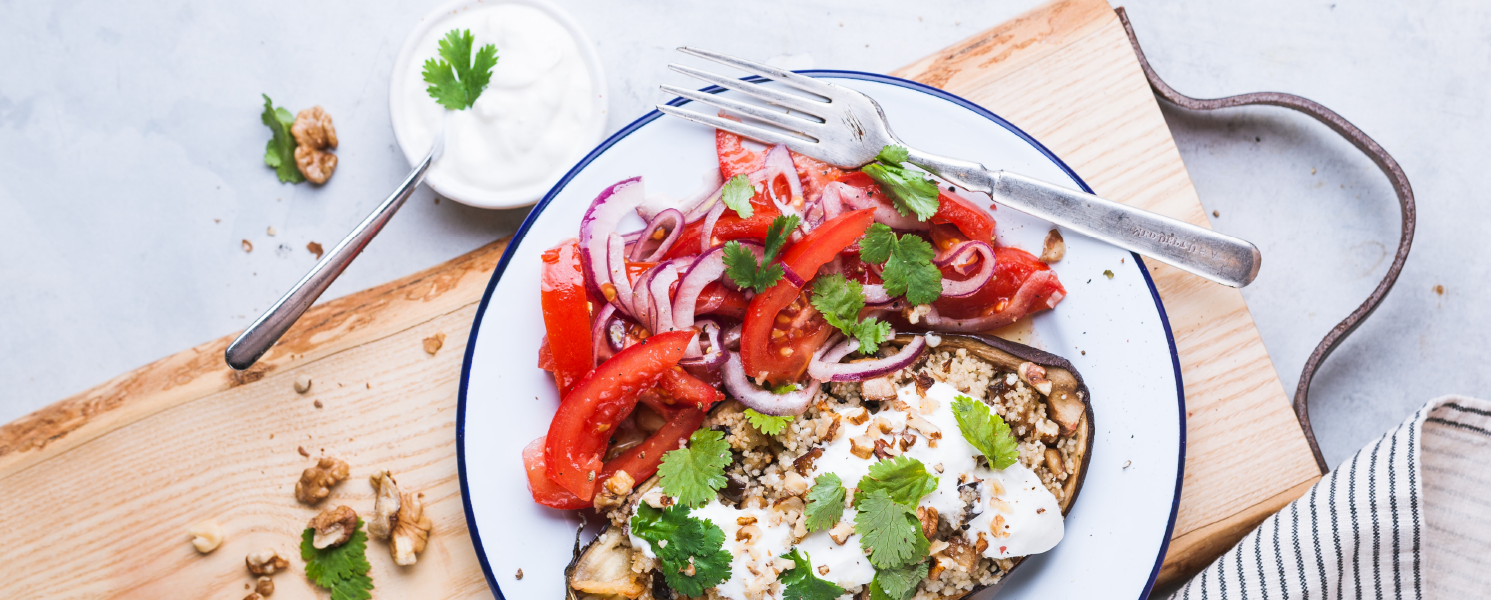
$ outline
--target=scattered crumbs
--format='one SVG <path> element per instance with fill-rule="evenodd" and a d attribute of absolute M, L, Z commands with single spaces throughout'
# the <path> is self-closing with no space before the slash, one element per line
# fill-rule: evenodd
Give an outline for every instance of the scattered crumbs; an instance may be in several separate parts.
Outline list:
<path fill-rule="evenodd" d="M 1261 142 L 1261 137 L 1255 137 L 1255 142 Z"/>
<path fill-rule="evenodd" d="M 214 223 L 220 223 L 221 221 L 221 219 L 219 218 L 215 218 L 213 219 Z"/>
<path fill-rule="evenodd" d="M 423 348 L 429 355 L 435 355 L 441 349 L 446 338 L 446 333 L 440 332 L 432 336 L 423 339 Z"/>
<path fill-rule="evenodd" d="M 519 580 L 523 579 L 523 573 L 522 569 L 518 569 L 516 572 L 515 577 L 518 581 Z"/>
<path fill-rule="evenodd" d="M 309 457 L 310 453 L 302 446 L 298 446 L 297 449 L 298 453 L 304 457 Z"/>
<path fill-rule="evenodd" d="M 1311 170 L 1311 175 L 1315 175 L 1317 171 L 1316 168 L 1312 167 Z"/>
<path fill-rule="evenodd" d="M 276 435 L 272 433 L 269 435 L 269 439 L 274 439 L 274 435 Z"/>
<path fill-rule="evenodd" d="M 1081 355 L 1086 355 L 1086 351 L 1084 350 L 1082 350 L 1081 353 Z"/>
<path fill-rule="evenodd" d="M 1089 284 L 1091 283 L 1092 279 L 1090 279 L 1086 282 Z"/>
<path fill-rule="evenodd" d="M 371 389 L 371 385 L 370 382 L 366 382 L 365 385 L 366 389 Z"/>
<path fill-rule="evenodd" d="M 1114 278 L 1114 274 L 1112 270 L 1104 270 L 1103 275 L 1110 280 Z"/>
<path fill-rule="evenodd" d="M 314 404 L 314 407 L 319 409 L 323 408 L 323 404 L 321 400 L 315 400 L 313 404 Z"/>
<path fill-rule="evenodd" d="M 271 226 L 266 228 L 266 234 L 271 237 L 276 236 L 277 230 Z"/>
<path fill-rule="evenodd" d="M 323 253 L 323 249 L 322 245 L 313 241 L 308 243 L 306 247 L 308 251 L 314 254 L 318 260 L 321 258 Z"/>
<path fill-rule="evenodd" d="M 1438 295 L 1445 295 L 1445 289 L 1443 285 L 1438 284 L 1433 287 L 1433 291 Z"/>
<path fill-rule="evenodd" d="M 1217 210 L 1213 210 L 1212 213 L 1213 216 L 1219 218 L 1220 216 L 1219 211 Z"/>
<path fill-rule="evenodd" d="M 244 252 L 249 253 L 247 252 L 252 252 L 253 248 L 253 244 L 247 239 L 242 239 L 241 246 Z"/>
<path fill-rule="evenodd" d="M 839 25 L 839 27 L 844 27 L 844 23 L 842 22 L 840 22 Z"/>
<path fill-rule="evenodd" d="M 440 202 L 440 198 L 437 194 L 433 199 L 434 200 L 434 204 L 438 205 Z"/>
<path fill-rule="evenodd" d="M 1124 467 L 1121 468 L 1126 469 L 1130 468 L 1131 464 L 1132 461 L 1126 461 L 1123 466 Z"/>

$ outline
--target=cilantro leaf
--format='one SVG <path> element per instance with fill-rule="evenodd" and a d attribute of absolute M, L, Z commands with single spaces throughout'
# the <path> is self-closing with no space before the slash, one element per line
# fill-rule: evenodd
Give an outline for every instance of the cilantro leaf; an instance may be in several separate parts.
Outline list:
<path fill-rule="evenodd" d="M 809 490 L 807 503 L 804 511 L 807 521 L 805 525 L 809 532 L 813 532 L 831 529 L 842 517 L 846 492 L 839 477 L 832 473 L 825 473 L 818 476 L 813 487 Z"/>
<path fill-rule="evenodd" d="M 723 549 L 724 535 L 721 529 L 712 523 L 689 516 L 689 508 L 681 504 L 676 504 L 666 509 L 657 509 L 640 502 L 630 522 L 632 534 L 648 541 L 660 563 L 659 569 L 670 587 L 687 596 L 693 597 L 702 596 L 706 588 L 714 587 L 731 577 L 731 554 Z"/>
<path fill-rule="evenodd" d="M 855 532 L 859 534 L 861 547 L 869 552 L 870 562 L 878 569 L 895 567 L 911 563 L 928 555 L 929 543 L 922 530 L 913 508 L 892 499 L 885 489 L 878 489 L 871 493 L 857 496 L 855 522 Z"/>
<path fill-rule="evenodd" d="M 294 151 L 297 144 L 289 130 L 295 119 L 291 113 L 282 107 L 276 109 L 268 95 L 261 94 L 265 102 L 261 120 L 272 131 L 272 137 L 267 145 L 264 160 L 267 165 L 275 169 L 281 183 L 299 183 L 305 181 L 294 160 Z"/>
<path fill-rule="evenodd" d="M 734 211 L 742 218 L 749 218 L 754 214 L 754 209 L 750 202 L 751 198 L 755 196 L 755 190 L 746 175 L 736 175 L 725 184 L 722 190 L 721 199 L 726 206 Z"/>
<path fill-rule="evenodd" d="M 424 62 L 423 80 L 428 84 L 427 91 L 438 103 L 450 110 L 462 110 L 473 105 L 490 81 L 491 71 L 498 59 L 496 47 L 490 44 L 480 47 L 473 59 L 472 52 L 474 38 L 469 30 L 451 30 L 439 43 L 440 60 L 431 57 Z"/>
<path fill-rule="evenodd" d="M 724 433 L 710 429 L 701 429 L 691 434 L 688 447 L 670 451 L 664 454 L 658 470 L 663 491 L 681 504 L 689 506 L 701 506 L 715 498 L 715 493 L 727 484 L 723 468 L 731 462 L 730 445 L 724 441 Z"/>
<path fill-rule="evenodd" d="M 928 574 L 928 565 L 926 561 L 921 561 L 916 563 L 888 569 L 877 569 L 875 576 L 871 583 L 871 600 L 908 600 L 914 596 L 917 586 Z"/>
<path fill-rule="evenodd" d="M 859 481 L 856 502 L 878 490 L 884 490 L 891 499 L 897 502 L 914 508 L 922 497 L 936 489 L 938 484 L 938 478 L 930 474 L 919 460 L 902 455 L 888 459 L 878 461 L 870 467 L 868 474 Z"/>
<path fill-rule="evenodd" d="M 302 535 L 301 552 L 302 558 L 306 563 L 305 575 L 317 585 L 330 590 L 333 600 L 371 600 L 370 590 L 374 587 L 371 578 L 367 576 L 370 566 L 365 556 L 367 537 L 360 518 L 352 537 L 341 545 L 317 550 L 312 544 L 314 529 L 306 528 Z"/>
<path fill-rule="evenodd" d="M 951 406 L 963 437 L 986 457 L 994 468 L 1002 470 L 1015 463 L 1019 459 L 1018 443 L 1010 428 L 999 415 L 991 413 L 988 405 L 959 394 L 954 400 Z"/>
<path fill-rule="evenodd" d="M 791 552 L 781 555 L 781 557 L 793 561 L 796 567 L 779 573 L 778 579 L 785 587 L 783 595 L 784 600 L 834 600 L 845 594 L 846 590 L 817 576 L 812 569 L 809 555 L 798 548 L 793 548 Z"/>
<path fill-rule="evenodd" d="M 918 236 L 909 233 L 898 237 L 887 225 L 878 223 L 872 224 L 861 242 L 861 258 L 867 262 L 885 265 L 882 276 L 887 294 L 893 296 L 904 295 L 909 302 L 917 305 L 928 304 L 938 299 L 942 293 L 941 272 L 932 262 L 936 254 L 930 243 Z"/>
<path fill-rule="evenodd" d="M 772 262 L 792 232 L 796 230 L 800 223 L 800 218 L 794 215 L 776 217 L 769 227 L 765 242 L 765 250 L 759 262 L 754 253 L 747 249 L 738 241 L 727 242 L 724 249 L 724 261 L 726 265 L 726 275 L 742 288 L 749 287 L 760 293 L 776 284 L 784 275 L 784 269 L 781 264 Z"/>
<path fill-rule="evenodd" d="M 857 339 L 860 344 L 858 352 L 869 355 L 879 349 L 879 344 L 891 338 L 890 325 L 873 318 L 859 320 L 859 313 L 864 307 L 863 287 L 860 283 L 848 280 L 841 274 L 828 274 L 815 280 L 810 302 L 823 316 L 827 322 L 849 336 Z"/>
<path fill-rule="evenodd" d="M 749 408 L 744 411 L 744 415 L 748 422 L 755 428 L 762 433 L 768 435 L 776 435 L 785 430 L 787 424 L 795 419 L 793 416 L 777 416 L 765 415 Z"/>
<path fill-rule="evenodd" d="M 793 393 L 803 389 L 801 385 L 797 383 L 785 383 L 769 390 L 774 394 L 779 395 L 784 395 Z"/>
<path fill-rule="evenodd" d="M 864 166 L 860 170 L 875 180 L 892 199 L 897 210 L 903 217 L 915 212 L 918 221 L 925 221 L 934 215 L 939 207 L 939 192 L 936 184 L 920 172 L 901 165 L 908 159 L 908 149 L 898 146 L 885 146 L 877 156 L 877 161 Z"/>

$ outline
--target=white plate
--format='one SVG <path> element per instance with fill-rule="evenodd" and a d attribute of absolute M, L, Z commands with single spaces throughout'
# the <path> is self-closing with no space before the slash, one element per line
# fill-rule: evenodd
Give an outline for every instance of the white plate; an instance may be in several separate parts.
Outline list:
<path fill-rule="evenodd" d="M 415 165 L 422 161 L 429 151 L 428 141 L 422 147 L 411 144 L 410 124 L 404 118 L 407 85 L 424 87 L 417 67 L 435 54 L 435 46 L 420 47 L 432 28 L 443 24 L 446 16 L 480 7 L 507 4 L 528 6 L 547 14 L 570 34 L 590 76 L 593 104 L 590 120 L 576 140 L 571 154 L 564 162 L 558 163 L 552 174 L 530 184 L 494 190 L 446 179 L 438 169 L 432 169 L 424 182 L 442 196 L 477 208 L 500 209 L 527 206 L 536 202 L 544 192 L 560 181 L 563 174 L 562 165 L 571 160 L 578 160 L 588 148 L 602 137 L 607 117 L 608 95 L 604 70 L 595 46 L 581 27 L 563 10 L 547 0 L 452 0 L 434 8 L 425 15 L 405 40 L 395 60 L 390 81 L 390 117 L 396 140 L 410 165 Z"/>
<path fill-rule="evenodd" d="M 1178 358 L 1159 297 L 1136 255 L 1073 233 L 1066 233 L 1067 257 L 1053 266 L 1070 293 L 1055 310 L 1034 316 L 1030 344 L 1068 358 L 1083 375 L 1092 393 L 1096 435 L 1085 484 L 1066 522 L 1066 537 L 1053 551 L 1031 558 L 1011 575 L 998 592 L 1000 598 L 1145 598 L 1158 572 L 1178 507 L 1184 451 L 1184 415 Z M 662 119 L 655 110 L 614 135 L 571 170 L 534 210 L 516 234 L 494 274 L 473 325 L 463 372 L 457 427 L 458 458 L 470 533 L 489 582 L 498 596 L 510 600 L 560 599 L 562 572 L 571 555 L 578 515 L 538 506 L 530 498 L 520 455 L 525 444 L 545 433 L 559 398 L 549 375 L 536 367 L 537 348 L 545 331 L 539 306 L 540 252 L 576 234 L 582 214 L 599 191 L 624 178 L 642 174 L 648 192 L 680 197 L 699 186 L 701 174 L 716 164 L 712 130 L 678 119 Z M 1088 190 L 1086 185 L 1047 149 L 992 113 L 940 90 L 885 76 L 841 71 L 808 71 L 876 97 L 898 133 L 909 145 Z M 994 213 L 1000 242 L 1038 251 L 1050 224 L 1003 207 Z"/>

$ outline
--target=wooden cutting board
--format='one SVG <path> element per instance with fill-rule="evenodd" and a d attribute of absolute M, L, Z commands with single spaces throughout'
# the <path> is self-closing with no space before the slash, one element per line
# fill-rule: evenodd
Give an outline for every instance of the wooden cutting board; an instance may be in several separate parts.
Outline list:
<path fill-rule="evenodd" d="M 435 528 L 429 548 L 414 567 L 393 566 L 381 541 L 368 545 L 376 598 L 490 597 L 464 522 L 455 455 L 455 420 L 460 371 L 471 322 L 506 241 L 499 241 L 429 270 L 314 307 L 254 369 L 236 374 L 221 358 L 231 335 L 168 357 L 0 427 L 0 526 L 9 540 L 0 547 L 0 598 L 241 598 L 248 593 L 244 555 L 270 546 L 293 558 L 290 572 L 277 575 L 275 600 L 327 597 L 307 584 L 297 550 L 299 533 L 314 512 L 292 497 L 297 474 L 323 452 L 349 461 L 354 477 L 336 488 L 330 502 L 370 511 L 373 493 L 366 479 L 376 469 L 390 469 L 405 487 L 424 492 Z M 951 91 L 991 109 L 1044 142 L 1102 195 L 1206 226 L 1207 221 L 1171 136 L 1114 12 L 1103 0 L 1067 0 L 1048 4 L 895 72 Z M 1278 508 L 1302 494 L 1320 475 L 1240 293 L 1150 261 L 1181 356 L 1187 408 L 1187 449 L 1182 499 L 1161 581 L 1182 577 L 1201 568 Z M 226 541 L 212 554 L 198 555 L 189 544 L 188 527 L 213 518 L 226 530 Z M 308 393 L 297 394 L 292 383 L 303 374 L 315 382 Z M 444 334 L 443 347 L 427 353 L 426 340 Z M 474 462 L 518 457 L 471 457 Z"/>

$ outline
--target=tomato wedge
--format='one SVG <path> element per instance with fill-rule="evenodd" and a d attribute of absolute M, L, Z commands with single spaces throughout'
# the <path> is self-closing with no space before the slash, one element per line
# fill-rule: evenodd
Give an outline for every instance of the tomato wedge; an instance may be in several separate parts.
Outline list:
<path fill-rule="evenodd" d="M 548 478 L 544 457 L 546 435 L 532 441 L 523 449 L 522 456 L 527 477 L 528 487 L 535 502 L 548 507 L 564 510 L 575 510 L 587 508 L 591 505 Z"/>
<path fill-rule="evenodd" d="M 812 354 L 830 333 L 822 319 L 807 301 L 802 289 L 784 279 L 752 299 L 743 323 L 740 353 L 746 373 L 753 378 L 761 378 L 773 385 L 797 382 L 806 369 Z M 846 213 L 824 223 L 784 252 L 781 261 L 806 279 L 815 276 L 819 268 L 862 237 L 873 221 L 873 208 Z"/>
<path fill-rule="evenodd" d="M 764 168 L 764 155 L 744 148 L 741 137 L 735 134 L 716 129 L 716 140 L 717 152 L 721 174 L 725 182 L 737 175 L 748 174 Z M 738 121 L 733 115 L 720 114 L 722 117 Z"/>
<path fill-rule="evenodd" d="M 707 411 L 694 408 L 688 408 L 677 412 L 657 431 L 641 444 L 631 448 L 607 462 L 597 478 L 597 482 L 603 482 L 619 471 L 626 471 L 638 484 L 655 474 L 663 456 L 667 452 L 679 448 L 681 442 L 687 439 L 701 427 L 707 415 Z"/>
<path fill-rule="evenodd" d="M 987 211 L 967 200 L 944 192 L 939 192 L 939 210 L 928 220 L 934 224 L 952 224 L 969 239 L 993 244 L 994 221 Z"/>
<path fill-rule="evenodd" d="M 729 289 L 719 282 L 714 282 L 705 286 L 701 291 L 696 304 L 696 316 L 710 314 L 727 317 L 738 320 L 743 319 L 750 301 L 742 291 Z"/>
<path fill-rule="evenodd" d="M 587 502 L 593 497 L 597 474 L 603 471 L 602 458 L 615 428 L 635 407 L 640 393 L 654 387 L 682 357 L 690 340 L 697 334 L 693 329 L 653 335 L 643 342 L 624 349 L 580 380 L 560 404 L 551 422 L 543 455 L 550 479 Z"/>
<path fill-rule="evenodd" d="M 547 355 L 541 349 L 540 364 L 548 363 L 560 392 L 561 398 L 568 394 L 573 385 L 594 367 L 595 358 L 591 335 L 590 312 L 579 257 L 578 242 L 572 238 L 542 253 L 543 268 L 541 279 L 541 304 L 547 335 L 545 344 Z"/>
<path fill-rule="evenodd" d="M 845 175 L 843 171 L 827 163 L 795 153 L 790 153 L 795 169 L 804 188 L 804 195 L 807 200 L 815 199 L 820 195 L 824 187 Z"/>
<path fill-rule="evenodd" d="M 961 298 L 942 298 L 933 303 L 941 316 L 957 319 L 964 319 L 988 316 L 1004 311 L 1016 293 L 1034 272 L 1047 271 L 1051 268 L 1029 252 L 1014 247 L 995 247 L 994 252 L 996 263 L 995 271 L 989 283 L 972 295 Z M 1047 307 L 1047 300 L 1055 293 L 1065 295 L 1066 291 L 1059 281 L 1052 277 L 1051 284 L 1040 290 L 1031 306 L 1043 309 Z M 944 276 L 951 278 L 966 278 L 949 269 L 944 270 Z"/>
<path fill-rule="evenodd" d="M 671 396 L 672 404 L 680 406 L 691 406 L 702 410 L 706 410 L 715 403 L 724 399 L 724 395 L 713 386 L 689 374 L 677 366 L 665 372 L 659 382 L 659 386 Z"/>

